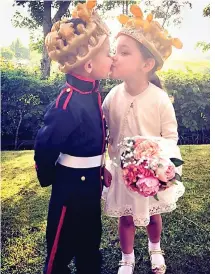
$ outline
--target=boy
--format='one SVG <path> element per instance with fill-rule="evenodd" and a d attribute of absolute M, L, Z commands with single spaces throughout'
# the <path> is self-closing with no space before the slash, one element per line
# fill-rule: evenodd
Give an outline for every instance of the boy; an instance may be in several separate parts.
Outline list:
<path fill-rule="evenodd" d="M 37 134 L 35 145 L 35 159 L 37 175 L 42 187 L 52 185 L 52 190 L 49 208 L 46 237 L 47 241 L 47 255 L 44 274 L 70 274 L 68 265 L 74 256 L 78 274 L 85 274 L 90 273 L 99 274 L 101 262 L 99 250 L 101 235 L 101 209 L 100 202 L 102 187 L 102 182 L 109 187 L 111 180 L 111 176 L 103 166 L 105 149 L 107 140 L 105 120 L 101 108 L 101 97 L 98 91 L 99 87 L 98 80 L 108 76 L 112 62 L 109 51 L 108 29 L 94 10 L 95 2 L 89 1 L 84 4 L 78 4 L 71 20 L 61 21 L 54 24 L 51 31 L 47 36 L 45 41 L 49 57 L 59 63 L 59 69 L 66 74 L 66 82 L 57 99 L 51 105 L 45 116 L 44 125 Z"/>

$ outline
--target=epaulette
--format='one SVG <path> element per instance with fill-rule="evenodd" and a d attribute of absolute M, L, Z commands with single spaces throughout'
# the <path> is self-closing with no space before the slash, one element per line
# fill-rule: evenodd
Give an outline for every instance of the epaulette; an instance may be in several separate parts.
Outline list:
<path fill-rule="evenodd" d="M 64 87 L 60 93 L 56 100 L 55 107 L 56 108 L 60 108 L 64 110 L 66 110 L 66 109 L 71 98 L 73 93 L 73 89 L 69 87 Z"/>

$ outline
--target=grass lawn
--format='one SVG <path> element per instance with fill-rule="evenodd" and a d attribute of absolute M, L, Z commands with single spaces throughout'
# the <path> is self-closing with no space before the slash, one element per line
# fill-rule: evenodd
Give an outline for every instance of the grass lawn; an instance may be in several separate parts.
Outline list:
<path fill-rule="evenodd" d="M 45 257 L 45 236 L 46 220 L 50 188 L 41 188 L 36 179 L 35 175 L 32 151 L 20 151 L 16 152 L 2 152 L 2 270 L 2 274 L 40 274 L 43 266 Z M 183 172 L 183 178 L 186 188 L 186 192 L 183 198 L 179 200 L 177 209 L 172 213 L 163 216 L 163 221 L 164 227 L 162 239 L 162 246 L 166 254 L 166 262 L 168 267 L 167 274 L 173 274 L 210 273 L 209 268 L 209 186 L 209 151 L 210 147 L 207 145 L 200 145 L 198 146 L 185 146 L 181 147 L 182 154 L 185 161 Z M 117 233 L 117 220 L 103 216 L 103 235 L 101 248 L 104 256 L 104 262 L 102 274 L 113 274 L 117 273 L 117 265 L 121 255 L 119 245 L 119 241 Z M 145 229 L 138 228 L 135 241 L 136 263 L 136 269 L 135 274 L 150 273 L 150 265 L 147 253 L 147 240 Z M 92 274 L 89 268 L 89 274 Z"/>

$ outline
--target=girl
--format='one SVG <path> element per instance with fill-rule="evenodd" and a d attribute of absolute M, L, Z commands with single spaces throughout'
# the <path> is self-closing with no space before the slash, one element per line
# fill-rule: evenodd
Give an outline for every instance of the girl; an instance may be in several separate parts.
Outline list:
<path fill-rule="evenodd" d="M 169 141 L 171 153 L 171 157 L 175 157 L 180 158 L 180 152 L 177 146 L 178 137 L 176 116 L 171 102 L 166 92 L 163 91 L 154 74 L 157 69 L 161 68 L 165 59 L 171 54 L 173 44 L 177 49 L 182 47 L 180 40 L 169 37 L 166 31 L 163 30 L 158 23 L 154 21 L 150 13 L 145 21 L 142 16 L 142 12 L 138 6 L 132 4 L 131 12 L 134 16 L 132 19 L 124 15 L 119 17 L 119 21 L 124 25 L 117 37 L 117 44 L 116 53 L 113 59 L 112 72 L 111 77 L 114 79 L 121 79 L 123 83 L 113 88 L 107 96 L 103 104 L 103 109 L 106 117 L 110 132 L 110 139 L 109 154 L 112 161 L 111 170 L 113 178 L 112 184 L 107 193 L 106 192 L 105 212 L 108 216 L 115 217 L 119 217 L 119 231 L 120 243 L 122 251 L 122 258 L 118 274 L 133 274 L 135 263 L 134 249 L 135 226 L 146 226 L 149 241 L 148 246 L 151 262 L 152 272 L 162 274 L 166 272 L 166 267 L 162 251 L 160 245 L 160 240 L 162 229 L 162 222 L 161 213 L 170 212 L 176 208 L 176 200 L 185 193 L 183 184 L 179 182 L 175 185 L 159 193 L 159 202 L 152 197 L 146 198 L 128 190 L 123 181 L 122 172 L 119 164 L 120 160 L 120 153 L 118 144 L 122 141 L 124 137 L 130 137 L 138 135 L 145 136 L 161 136 Z M 153 78 L 155 85 L 148 81 Z"/>

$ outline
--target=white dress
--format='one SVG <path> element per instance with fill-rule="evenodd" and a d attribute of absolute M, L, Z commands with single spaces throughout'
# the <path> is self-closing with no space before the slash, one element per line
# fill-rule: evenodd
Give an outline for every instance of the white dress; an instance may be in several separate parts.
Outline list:
<path fill-rule="evenodd" d="M 113 217 L 118 217 L 132 215 L 136 226 L 147 226 L 150 220 L 150 216 L 161 213 L 170 212 L 175 209 L 178 198 L 184 194 L 184 187 L 181 182 L 177 182 L 178 184 L 158 193 L 159 202 L 152 197 L 145 198 L 137 193 L 130 191 L 125 185 L 123 181 L 121 168 L 115 165 L 120 162 L 120 150 L 118 144 L 122 141 L 124 137 L 131 137 L 139 135 L 146 136 L 162 137 L 168 140 L 171 148 L 169 157 L 174 157 L 181 158 L 180 150 L 177 145 L 178 138 L 177 127 L 177 123 L 173 106 L 166 92 L 150 83 L 147 89 L 137 96 L 132 96 L 124 90 L 124 82 L 111 90 L 105 99 L 103 106 L 103 110 L 106 118 L 110 133 L 110 142 L 109 151 L 110 161 L 107 167 L 111 171 L 113 179 L 110 188 L 106 189 L 103 194 L 105 201 L 105 206 L 104 210 L 106 215 Z M 178 173 L 182 172 L 180 167 Z"/>

